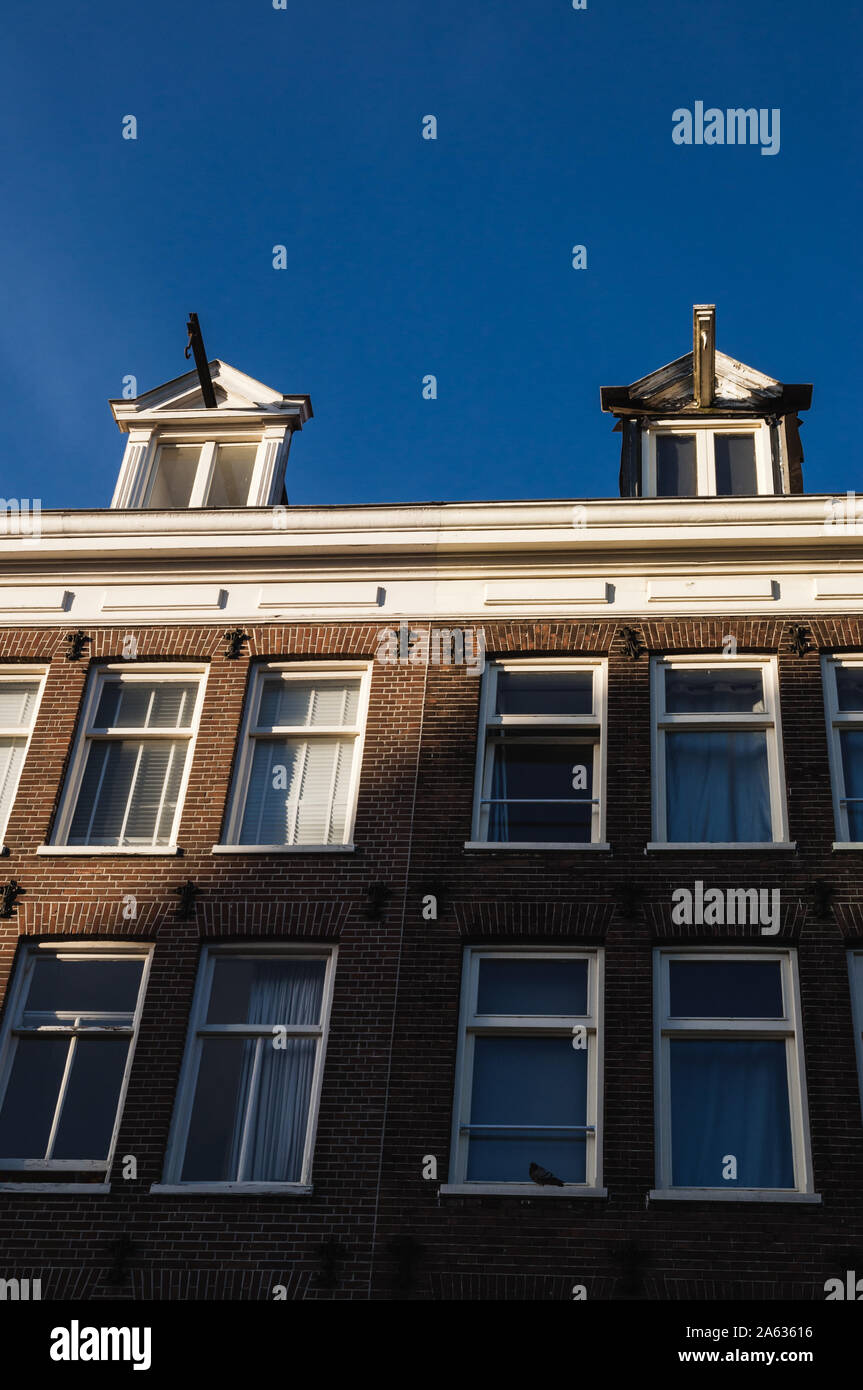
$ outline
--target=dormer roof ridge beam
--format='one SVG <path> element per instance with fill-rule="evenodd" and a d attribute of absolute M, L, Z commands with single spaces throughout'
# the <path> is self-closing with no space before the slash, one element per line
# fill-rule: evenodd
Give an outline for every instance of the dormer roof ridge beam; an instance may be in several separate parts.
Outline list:
<path fill-rule="evenodd" d="M 715 393 L 715 322 L 716 314 L 715 305 L 694 305 L 693 310 L 693 392 L 695 404 L 702 409 L 712 405 Z"/>

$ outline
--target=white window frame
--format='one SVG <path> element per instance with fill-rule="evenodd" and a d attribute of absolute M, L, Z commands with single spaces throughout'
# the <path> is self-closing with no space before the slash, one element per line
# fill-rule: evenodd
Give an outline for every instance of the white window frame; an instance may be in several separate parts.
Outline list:
<path fill-rule="evenodd" d="M 863 712 L 839 710 L 836 672 L 838 667 L 863 669 L 863 655 L 822 655 L 822 681 L 824 696 L 829 759 L 836 839 L 832 847 L 846 849 L 863 849 L 863 842 L 851 841 L 846 804 L 846 791 L 842 758 L 840 734 L 843 729 L 858 729 L 863 731 Z"/>
<path fill-rule="evenodd" d="M 39 847 L 37 853 L 144 855 L 176 854 L 178 833 L 195 750 L 208 672 L 205 665 L 112 663 L 91 668 L 87 691 L 53 834 L 49 843 Z M 156 846 L 69 846 L 67 841 L 79 794 L 90 742 L 94 740 L 119 740 L 124 738 L 185 740 L 187 744 L 186 760 L 177 798 L 177 806 L 168 845 Z M 192 717 L 187 729 L 151 729 L 115 728 L 94 730 L 92 721 L 98 708 L 103 682 L 120 676 L 124 682 L 135 683 L 171 682 L 186 679 L 195 679 L 198 685 Z"/>
<path fill-rule="evenodd" d="M 651 1199 L 820 1202 L 820 1196 L 814 1192 L 809 1129 L 806 1078 L 796 948 L 754 949 L 741 948 L 721 949 L 699 948 L 657 948 L 654 952 L 654 1076 L 656 1189 L 649 1194 Z M 722 1186 L 698 1188 L 672 1187 L 670 1043 L 674 1037 L 724 1037 L 785 1039 L 791 1141 L 795 1188 L 730 1188 Z M 685 960 L 712 961 L 777 961 L 781 967 L 783 1003 L 782 1019 L 721 1018 L 671 1018 L 670 1013 L 670 962 Z"/>
<path fill-rule="evenodd" d="M 861 1105 L 861 1117 L 863 1117 L 863 949 L 848 951 L 848 963 L 855 1045 Z"/>
<path fill-rule="evenodd" d="M 463 961 L 457 1056 L 448 1183 L 440 1187 L 441 1194 L 491 1194 L 543 1196 L 607 1196 L 602 1184 L 603 1148 L 603 1050 L 604 948 L 585 949 L 488 947 L 465 947 Z M 475 1036 L 540 1036 L 572 1038 L 574 1026 L 584 1026 L 587 1034 L 586 1182 L 565 1184 L 561 1187 L 537 1185 L 530 1181 L 519 1183 L 494 1183 L 466 1180 L 470 1134 L 465 1129 L 470 1123 L 474 1044 Z M 582 1015 L 482 1015 L 476 1012 L 480 964 L 485 959 L 587 961 L 587 1012 Z"/>
<path fill-rule="evenodd" d="M 477 746 L 471 838 L 464 846 L 469 849 L 548 850 L 607 850 L 611 847 L 605 842 L 607 755 L 607 660 L 594 658 L 563 658 L 559 659 L 501 660 L 487 663 L 483 676 Z M 493 781 L 493 759 L 490 755 L 494 730 L 511 727 L 524 731 L 536 730 L 537 742 L 550 743 L 558 733 L 562 742 L 593 742 L 592 796 L 591 839 L 587 842 L 492 841 L 486 838 L 489 813 L 487 808 Z M 589 670 L 593 673 L 592 699 L 593 705 L 591 714 L 565 715 L 500 715 L 495 713 L 498 675 L 501 671 L 521 673 L 580 671 Z M 584 800 L 574 793 L 573 801 Z"/>
<path fill-rule="evenodd" d="M 653 839 L 647 846 L 648 850 L 673 848 L 716 850 L 747 848 L 795 848 L 788 838 L 788 829 L 782 736 L 779 702 L 778 662 L 776 657 L 705 655 L 675 654 L 651 658 L 651 715 L 652 737 Z M 709 731 L 739 730 L 766 731 L 772 840 L 763 842 L 672 842 L 667 839 L 665 733 L 671 730 L 685 728 Z M 675 669 L 730 668 L 761 670 L 765 713 L 668 713 L 665 708 L 665 671 Z"/>
<path fill-rule="evenodd" d="M 203 946 L 201 954 L 184 1055 L 165 1160 L 163 1182 L 151 1186 L 151 1192 L 189 1193 L 206 1192 L 245 1195 L 263 1193 L 308 1194 L 312 1192 L 312 1167 L 331 1013 L 338 946 L 294 943 L 232 943 Z M 243 958 L 251 956 L 274 959 L 294 958 L 326 961 L 319 1024 L 284 1025 L 288 1037 L 316 1038 L 317 1042 L 315 1064 L 311 1087 L 301 1177 L 298 1182 L 251 1181 L 183 1182 L 181 1178 L 196 1092 L 203 1038 L 216 1036 L 258 1037 L 262 1046 L 273 1045 L 273 1033 L 270 1024 L 207 1024 L 205 1020 L 210 997 L 215 960 L 225 957 Z"/>
<path fill-rule="evenodd" d="M 691 420 L 681 419 L 649 427 L 643 431 L 642 458 L 645 497 L 657 497 L 656 438 L 661 435 L 694 435 L 696 443 L 696 497 L 717 496 L 715 462 L 714 437 L 719 434 L 750 434 L 754 435 L 757 495 L 775 495 L 770 430 L 766 422 L 757 420 Z M 663 501 L 673 501 L 674 497 L 662 497 Z M 736 494 L 727 498 L 736 501 Z"/>
<path fill-rule="evenodd" d="M 15 1055 L 14 1034 L 20 1030 L 20 1019 L 37 959 L 47 954 L 108 961 L 139 959 L 143 964 L 136 1005 L 131 1024 L 119 1023 L 120 1014 L 86 1010 L 86 1019 L 98 1021 L 99 1026 L 80 1024 L 84 1014 L 61 1009 L 59 1022 L 26 1029 L 27 1035 L 68 1036 L 72 1042 L 58 1096 L 50 1143 L 53 1139 L 66 1094 L 77 1037 L 91 1038 L 106 1033 L 112 1036 L 128 1036 L 129 1044 L 107 1158 L 84 1160 L 52 1158 L 11 1160 L 0 1157 L 0 1169 L 7 1171 L 44 1171 L 47 1177 L 56 1172 L 101 1172 L 110 1174 L 117 1142 L 140 1025 L 153 951 L 152 946 L 123 942 L 73 942 L 54 940 L 26 946 L 16 966 L 8 998 L 0 1043 L 0 1107 L 5 1095 Z M 62 1183 L 55 1186 L 58 1191 L 99 1192 L 99 1185 Z M 29 1191 L 45 1190 L 41 1185 L 2 1182 L 0 1190 Z"/>
<path fill-rule="evenodd" d="M 249 499 L 257 496 L 261 474 L 268 451 L 268 440 L 250 437 L 248 430 L 240 432 L 217 431 L 203 440 L 187 434 L 168 432 L 158 435 L 142 492 L 141 508 L 149 509 L 149 499 L 156 480 L 163 446 L 168 447 L 180 446 L 199 449 L 199 457 L 189 501 L 181 510 L 205 507 L 207 495 L 212 481 L 218 450 L 221 445 L 245 445 L 256 449 L 247 498 L 240 506 L 252 505 Z"/>
<path fill-rule="evenodd" d="M 213 852 L 258 853 L 303 853 L 352 851 L 371 683 L 371 662 L 337 662 L 297 663 L 291 662 L 266 661 L 252 663 L 234 775 L 221 842 L 213 847 Z M 239 840 L 245 808 L 256 737 L 271 737 L 275 735 L 302 738 L 335 737 L 354 739 L 354 753 L 347 799 L 344 835 L 341 843 L 277 845 L 245 844 Z M 255 726 L 253 720 L 259 706 L 264 679 L 278 673 L 287 679 L 333 681 L 361 677 L 356 724 L 347 726 Z"/>
<path fill-rule="evenodd" d="M 4 839 L 26 763 L 47 679 L 47 668 L 43 666 L 25 666 L 0 666 L 0 685 L 36 680 L 39 684 L 29 725 L 11 726 L 0 726 L 0 739 L 25 739 L 24 750 L 18 777 L 11 789 L 11 794 L 7 817 L 0 816 L 0 848 L 4 843 Z"/>

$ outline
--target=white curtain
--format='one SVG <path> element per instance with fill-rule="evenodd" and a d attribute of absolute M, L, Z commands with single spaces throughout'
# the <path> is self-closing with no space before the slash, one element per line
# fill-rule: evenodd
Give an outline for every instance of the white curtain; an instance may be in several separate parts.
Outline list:
<path fill-rule="evenodd" d="M 730 731 L 673 731 L 665 735 L 666 760 L 667 836 L 673 842 L 766 842 L 772 839 L 766 733 L 758 731 Z"/>
<path fill-rule="evenodd" d="M 246 1040 L 231 1141 L 229 1172 L 243 1181 L 298 1182 L 301 1177 L 317 1039 L 288 1037 L 286 1048 L 275 1047 L 273 1037 Z M 323 986 L 323 973 L 320 962 L 294 962 L 286 969 L 284 962 L 261 961 L 257 966 L 251 989 L 247 1022 L 267 1025 L 315 1023 L 319 1020 Z M 253 1099 L 243 1173 L 239 1169 L 249 1092 L 253 1075 L 256 1049 L 261 1053 L 256 1094 Z"/>

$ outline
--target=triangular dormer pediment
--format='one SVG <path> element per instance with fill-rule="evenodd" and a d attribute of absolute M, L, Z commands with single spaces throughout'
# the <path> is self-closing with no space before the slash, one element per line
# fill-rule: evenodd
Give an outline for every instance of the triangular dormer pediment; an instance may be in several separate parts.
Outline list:
<path fill-rule="evenodd" d="M 716 350 L 715 356 L 714 391 L 710 409 L 732 409 L 757 414 L 781 397 L 783 390 L 782 383 Z M 694 354 L 690 352 L 635 382 L 628 388 L 630 401 L 642 405 L 646 413 L 657 412 L 678 414 L 701 409 L 695 398 Z"/>
<path fill-rule="evenodd" d="M 602 409 L 619 416 L 666 417 L 697 414 L 728 414 L 756 417 L 781 416 L 807 409 L 811 403 L 812 388 L 808 385 L 788 385 L 716 349 L 714 344 L 715 306 L 694 306 L 693 350 L 644 376 L 628 386 L 601 388 Z"/>
<path fill-rule="evenodd" d="M 215 410 L 236 412 L 250 418 L 265 416 L 291 417 L 293 428 L 300 428 L 312 415 L 309 396 L 287 396 L 218 359 L 214 359 L 209 364 L 217 404 Z M 111 400 L 110 405 L 119 428 L 124 432 L 154 417 L 173 416 L 177 418 L 200 412 L 202 420 L 215 412 L 206 407 L 197 371 L 193 370 L 132 399 Z"/>

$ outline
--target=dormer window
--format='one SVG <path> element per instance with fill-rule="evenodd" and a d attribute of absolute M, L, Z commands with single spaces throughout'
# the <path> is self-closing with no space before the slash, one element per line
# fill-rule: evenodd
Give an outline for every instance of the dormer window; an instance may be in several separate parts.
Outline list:
<path fill-rule="evenodd" d="M 173 512 L 199 508 L 228 509 L 274 507 L 286 502 L 285 474 L 292 435 L 313 415 L 309 396 L 287 396 L 215 359 L 205 365 L 210 376 L 193 371 L 133 399 L 110 402 L 116 422 L 128 440 L 111 508 Z"/>
<path fill-rule="evenodd" d="M 676 498 L 750 497 L 786 495 L 803 491 L 798 411 L 810 407 L 812 386 L 783 383 L 715 349 L 715 305 L 696 305 L 693 309 L 693 350 L 626 387 L 604 387 L 601 391 L 602 409 L 617 417 L 616 431 L 621 433 L 620 488 L 621 497 Z"/>
<path fill-rule="evenodd" d="M 166 442 L 158 445 L 144 504 L 146 509 L 183 509 L 191 507 L 244 507 L 248 503 L 258 445 L 253 442 L 218 442 L 213 440 L 194 444 Z"/>
<path fill-rule="evenodd" d="M 644 431 L 643 475 L 645 480 L 644 495 L 658 497 L 750 496 L 774 493 L 773 472 L 768 428 L 762 424 L 741 424 L 736 421 L 716 423 L 709 427 L 688 421 L 675 425 L 652 426 Z"/>

